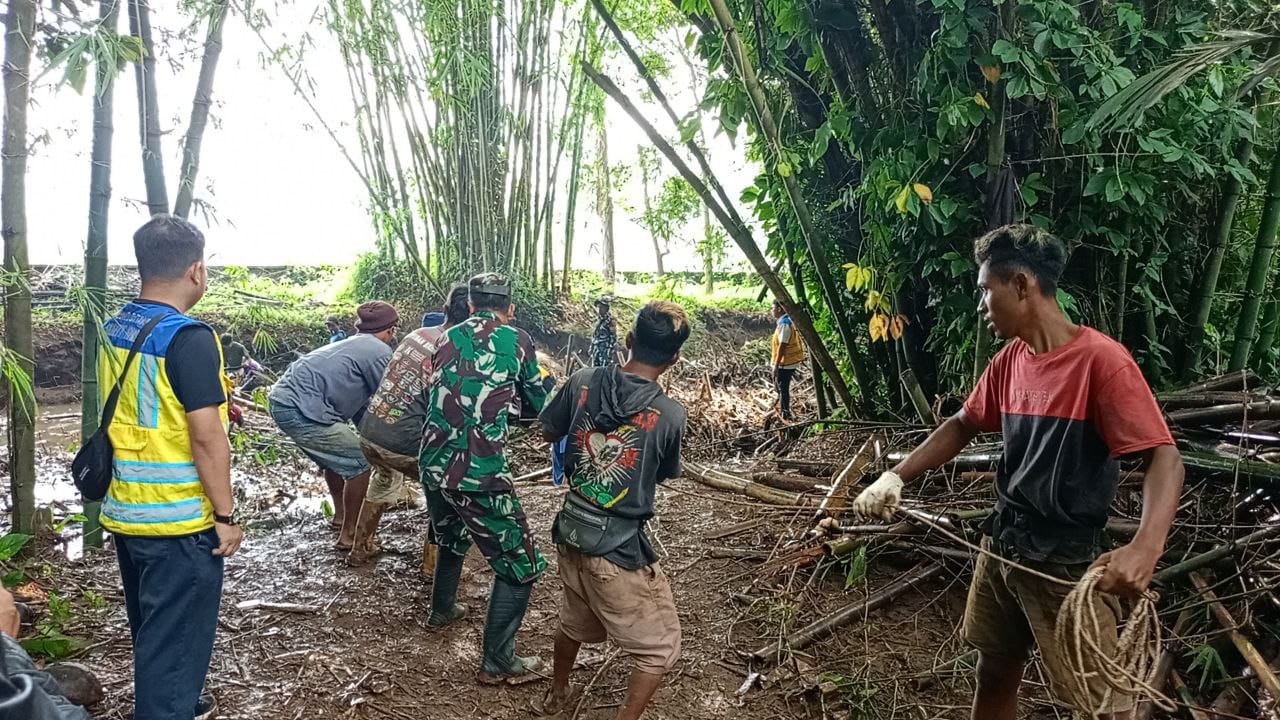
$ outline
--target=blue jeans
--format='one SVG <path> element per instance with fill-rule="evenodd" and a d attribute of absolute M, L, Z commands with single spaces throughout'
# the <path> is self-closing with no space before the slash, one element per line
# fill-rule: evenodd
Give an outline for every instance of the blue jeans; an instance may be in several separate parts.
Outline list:
<path fill-rule="evenodd" d="M 565 476 L 564 465 L 564 456 L 569 436 L 566 435 L 555 442 L 551 444 L 552 476 L 554 485 L 559 486 L 563 484 Z"/>
<path fill-rule="evenodd" d="M 218 545 L 216 532 L 213 528 L 192 535 L 173 537 L 114 536 L 119 562 L 134 653 L 135 695 L 134 720 L 191 720 L 206 678 L 213 648 L 223 581 L 223 558 L 211 554 Z"/>
<path fill-rule="evenodd" d="M 269 409 L 272 417 L 282 431 L 294 441 L 302 451 L 322 468 L 335 473 L 345 481 L 369 471 L 370 466 L 360 446 L 360 440 L 353 426 L 349 423 L 323 424 L 310 420 L 294 407 L 272 403 Z"/>

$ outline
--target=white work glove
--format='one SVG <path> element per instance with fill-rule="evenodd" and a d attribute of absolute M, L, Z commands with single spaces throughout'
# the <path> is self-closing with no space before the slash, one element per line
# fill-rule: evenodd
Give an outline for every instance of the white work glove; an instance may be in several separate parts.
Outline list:
<path fill-rule="evenodd" d="M 885 521 L 889 520 L 900 505 L 903 482 L 900 476 L 893 472 L 889 471 L 883 473 L 873 484 L 861 492 L 855 500 L 852 508 L 855 513 L 864 517 L 877 517 Z"/>

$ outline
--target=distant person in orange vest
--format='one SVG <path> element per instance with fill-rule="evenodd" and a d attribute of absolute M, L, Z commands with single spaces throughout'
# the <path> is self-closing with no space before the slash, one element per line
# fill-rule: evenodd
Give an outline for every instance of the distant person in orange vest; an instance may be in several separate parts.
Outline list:
<path fill-rule="evenodd" d="M 772 307 L 772 314 L 776 321 L 776 326 L 771 339 L 771 363 L 772 373 L 779 398 L 780 412 L 784 420 L 792 420 L 790 387 L 796 373 L 806 358 L 806 352 L 804 344 L 780 301 L 775 301 Z"/>

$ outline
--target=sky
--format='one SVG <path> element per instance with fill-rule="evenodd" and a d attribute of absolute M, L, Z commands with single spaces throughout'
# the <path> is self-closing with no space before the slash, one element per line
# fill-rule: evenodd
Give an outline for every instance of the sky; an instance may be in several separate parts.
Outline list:
<path fill-rule="evenodd" d="M 261 62 L 262 43 L 237 15 L 228 20 L 214 87 L 215 106 L 204 135 L 196 197 L 212 206 L 207 216 L 193 210 L 192 220 L 206 230 L 208 259 L 214 265 L 344 264 L 374 246 L 363 184 L 280 69 Z M 53 69 L 37 78 L 29 120 L 33 143 L 27 181 L 30 258 L 33 264 L 81 263 L 87 227 L 92 120 L 92 79 L 83 95 L 63 83 L 61 69 Z M 148 218 L 143 180 L 134 73 L 131 65 L 116 79 L 109 260 L 113 264 L 132 264 L 131 233 Z M 354 153 L 358 148 L 345 76 L 337 50 L 324 31 L 297 7 L 289 6 L 266 32 L 269 41 L 308 35 L 315 44 L 308 52 L 307 67 L 318 83 L 314 101 L 321 114 Z M 180 142 L 188 123 L 204 26 L 186 44 L 192 54 L 184 58 L 180 40 L 158 59 L 157 72 L 164 164 L 171 203 L 176 190 L 181 154 Z M 615 228 L 617 268 L 623 270 L 652 271 L 655 262 L 650 237 L 633 219 L 640 211 L 641 186 L 635 171 L 629 184 L 616 190 Z M 714 170 L 734 199 L 758 172 L 723 134 L 709 139 L 708 153 Z M 611 163 L 635 164 L 638 144 L 648 139 L 616 105 L 606 109 Z M 580 194 L 574 267 L 600 269 L 599 226 L 586 190 Z M 691 241 L 700 231 L 700 216 L 667 256 L 667 270 L 701 269 Z M 679 113 L 696 103 L 682 71 L 663 84 Z M 177 31 L 187 21 L 170 10 L 160 10 L 152 25 Z M 614 61 L 607 68 L 624 87 L 638 85 L 630 66 Z M 674 135 L 659 107 L 644 108 L 661 131 Z M 742 266 L 741 254 L 731 245 L 725 270 Z M 675 174 L 664 161 L 662 176 Z"/>

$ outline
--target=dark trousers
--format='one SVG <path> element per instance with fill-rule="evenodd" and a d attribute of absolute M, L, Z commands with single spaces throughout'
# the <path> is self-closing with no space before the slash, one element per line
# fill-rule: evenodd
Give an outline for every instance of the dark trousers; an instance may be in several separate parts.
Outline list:
<path fill-rule="evenodd" d="M 213 528 L 193 535 L 174 537 L 115 536 L 134 654 L 135 694 L 134 720 L 191 720 L 205 681 L 213 648 L 223 581 L 223 558 L 211 554 L 219 544 Z"/>
<path fill-rule="evenodd" d="M 796 373 L 796 369 L 778 368 L 776 372 L 775 384 L 779 397 L 780 408 L 784 419 L 790 419 L 792 415 L 791 412 L 791 397 L 790 390 L 792 381 Z"/>

